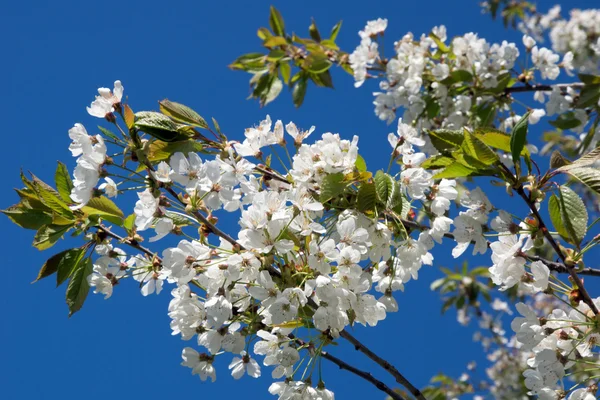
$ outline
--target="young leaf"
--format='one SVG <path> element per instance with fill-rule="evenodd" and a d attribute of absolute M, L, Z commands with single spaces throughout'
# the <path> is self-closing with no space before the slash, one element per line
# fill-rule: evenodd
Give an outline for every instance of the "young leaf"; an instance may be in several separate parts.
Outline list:
<path fill-rule="evenodd" d="M 499 156 L 483 142 L 480 140 L 468 130 L 464 128 L 464 139 L 462 147 L 465 152 L 486 165 L 491 165 L 498 161 L 499 161 Z"/>
<path fill-rule="evenodd" d="M 321 192 L 319 200 L 324 203 L 336 197 L 342 193 L 346 187 L 347 184 L 343 182 L 344 178 L 344 174 L 342 173 L 328 174 L 323 180 L 321 187 Z"/>
<path fill-rule="evenodd" d="M 66 291 L 66 301 L 69 308 L 69 317 L 73 315 L 76 312 L 80 310 L 84 303 L 89 291 L 90 287 L 86 278 L 93 272 L 93 266 L 91 258 L 87 258 L 82 262 L 81 262 L 73 273 Z"/>
<path fill-rule="evenodd" d="M 125 104 L 123 108 L 124 116 L 124 120 L 128 130 L 133 128 L 135 121 L 136 116 L 135 115 L 133 111 L 129 106 L 129 105 Z"/>
<path fill-rule="evenodd" d="M 292 94 L 294 106 L 296 107 L 300 107 L 303 103 L 306 92 L 307 86 L 307 78 L 303 75 L 296 83 L 293 88 Z"/>
<path fill-rule="evenodd" d="M 272 30 L 277 36 L 285 36 L 285 28 L 284 21 L 279 11 L 275 7 L 271 6 L 270 9 L 270 14 L 269 23 Z"/>
<path fill-rule="evenodd" d="M 587 186 L 592 190 L 600 194 L 600 172 L 598 169 L 589 167 L 577 167 L 575 168 L 570 168 L 566 170 L 567 174 L 576 179 Z M 570 167 L 572 164 L 566 167 Z"/>
<path fill-rule="evenodd" d="M 587 232 L 588 216 L 585 204 L 578 194 L 566 186 L 561 186 L 559 199 L 560 203 L 561 218 L 573 244 L 578 247 L 581 243 Z"/>
<path fill-rule="evenodd" d="M 377 200 L 377 195 L 376 191 L 375 184 L 371 183 L 365 183 L 361 185 L 358 191 L 357 198 L 357 209 L 363 213 L 374 212 Z"/>
<path fill-rule="evenodd" d="M 61 252 L 52 256 L 45 262 L 40 270 L 36 279 L 34 282 L 36 282 L 57 272 L 60 267 L 61 263 L 64 264 L 69 262 L 69 260 L 73 261 L 75 256 L 79 254 L 84 251 L 81 249 L 69 249 Z"/>
<path fill-rule="evenodd" d="M 366 172 L 367 170 L 367 166 L 365 161 L 363 157 L 359 154 L 358 153 L 357 158 L 355 164 L 355 166 L 359 173 L 360 172 Z"/>
<path fill-rule="evenodd" d="M 124 216 L 123 212 L 118 208 L 114 202 L 104 196 L 92 198 L 82 209 L 86 214 L 90 215 L 94 215 L 108 220 L 119 225 L 122 225 Z"/>
<path fill-rule="evenodd" d="M 455 161 L 447 167 L 442 171 L 433 176 L 433 179 L 451 178 L 466 177 L 477 173 L 477 170 L 469 167 L 457 161 Z"/>
<path fill-rule="evenodd" d="M 19 226 L 26 229 L 38 230 L 43 226 L 52 223 L 52 216 L 41 210 L 23 207 L 19 205 L 14 205 L 5 210 L 0 210 L 4 214 L 14 223 Z"/>
<path fill-rule="evenodd" d="M 392 177 L 381 170 L 378 170 L 374 178 L 375 187 L 378 200 L 386 206 L 393 193 L 394 187 L 394 181 Z"/>
<path fill-rule="evenodd" d="M 55 182 L 57 190 L 61 197 L 64 202 L 68 203 L 72 203 L 70 196 L 73 185 L 71 178 L 66 165 L 59 161 L 57 167 L 55 174 Z"/>
<path fill-rule="evenodd" d="M 455 149 L 461 146 L 464 139 L 463 133 L 459 130 L 454 130 L 440 129 L 433 131 L 428 131 L 429 136 L 431 141 L 433 145 L 438 151 L 442 152 Z"/>
<path fill-rule="evenodd" d="M 59 261 L 57 267 L 57 287 L 59 286 L 69 278 L 70 278 L 80 265 L 86 253 L 85 248 L 76 248 L 65 251 L 62 257 Z"/>
<path fill-rule="evenodd" d="M 340 30 L 342 25 L 342 21 L 339 21 L 332 29 L 329 39 L 330 40 L 335 42 L 335 41 Z"/>
<path fill-rule="evenodd" d="M 33 246 L 40 250 L 44 250 L 49 248 L 53 246 L 64 234 L 72 228 L 72 225 L 45 225 L 38 230 L 34 238 Z"/>
<path fill-rule="evenodd" d="M 172 142 L 187 139 L 188 135 L 183 134 L 179 132 L 177 124 L 167 116 L 156 112 L 139 112 L 135 114 L 136 119 L 135 126 L 142 131 L 160 140 L 167 142 Z"/>
<path fill-rule="evenodd" d="M 568 240 L 569 238 L 569 234 L 564 225 L 562 218 L 560 200 L 556 195 L 552 195 L 549 199 L 548 204 L 548 210 L 552 224 L 553 224 L 555 229 L 563 239 Z"/>
<path fill-rule="evenodd" d="M 522 151 L 525 146 L 528 127 L 528 119 L 531 112 L 528 112 L 514 125 L 510 141 L 510 148 L 514 164 L 516 165 L 520 165 L 520 156 Z"/>
<path fill-rule="evenodd" d="M 178 122 L 195 126 L 206 129 L 208 125 L 204 119 L 200 115 L 190 108 L 182 104 L 165 99 L 159 102 L 159 106 L 162 113 L 170 117 L 174 120 Z"/>

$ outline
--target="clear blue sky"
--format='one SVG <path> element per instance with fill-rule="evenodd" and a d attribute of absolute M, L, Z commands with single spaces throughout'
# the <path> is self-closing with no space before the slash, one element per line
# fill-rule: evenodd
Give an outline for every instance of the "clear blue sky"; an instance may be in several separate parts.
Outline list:
<path fill-rule="evenodd" d="M 4 179 L 0 192 L 1 209 L 17 202 L 12 187 L 21 187 L 18 170 L 22 167 L 51 182 L 57 158 L 72 166 L 67 130 L 77 121 L 93 129 L 99 122 L 84 111 L 99 86 L 110 86 L 115 79 L 122 80 L 130 103 L 135 110 L 156 109 L 158 100 L 168 98 L 191 106 L 206 117 L 215 116 L 229 137 L 241 139 L 243 130 L 270 114 L 273 119 L 292 120 L 304 128 L 315 124 L 318 132 L 339 132 L 345 139 L 359 133 L 361 153 L 374 171 L 388 158 L 387 133 L 392 130 L 374 116 L 371 103 L 374 84 L 355 89 L 351 77 L 338 71 L 334 75 L 335 90 L 310 88 L 303 108 L 295 110 L 288 93 L 264 110 L 248 99 L 247 75 L 225 67 L 238 55 L 260 49 L 256 29 L 267 24 L 269 3 L 239 1 L 159 1 L 115 2 L 64 1 L 6 2 L 0 16 L 3 59 L 0 71 L 5 78 L 1 103 L 3 149 L 0 161 Z M 68 320 L 63 287 L 56 290 L 52 279 L 31 285 L 41 264 L 65 244 L 42 253 L 30 246 L 34 232 L 21 230 L 1 216 L 4 282 L 0 295 L 0 306 L 3 312 L 0 334 L 0 396 L 4 399 L 60 399 L 203 398 L 269 398 L 270 368 L 262 369 L 266 379 L 233 382 L 223 361 L 217 365 L 217 383 L 203 383 L 180 365 L 182 348 L 189 344 L 171 336 L 166 308 L 171 295 L 167 292 L 144 299 L 133 285 L 122 286 L 108 302 L 91 294 L 81 313 Z M 459 327 L 452 312 L 440 318 L 440 300 L 427 289 L 431 281 L 440 275 L 436 267 L 458 264 L 436 251 L 435 267 L 425 267 L 419 281 L 409 283 L 398 299 L 400 310 L 374 329 L 354 328 L 355 334 L 389 359 L 417 385 L 422 387 L 440 370 L 458 376 L 471 359 L 482 361 L 478 345 L 471 345 L 472 328 Z M 417 36 L 438 24 L 446 24 L 450 36 L 474 30 L 490 40 L 520 40 L 517 34 L 505 31 L 500 23 L 481 15 L 476 0 L 438 1 L 311 1 L 275 3 L 285 18 L 287 28 L 305 36 L 312 16 L 325 33 L 341 18 L 344 22 L 339 38 L 342 48 L 352 50 L 358 43 L 357 33 L 367 20 L 385 16 L 390 21 L 386 36 L 391 41 L 412 30 Z M 340 399 L 383 398 L 383 394 L 361 380 L 329 365 L 324 380 Z M 340 346 L 330 352 L 350 361 L 361 359 L 350 347 Z M 360 365 L 392 384 L 378 367 L 365 360 Z M 571 1 L 569 7 L 594 7 L 595 1 Z M 544 1 L 540 8 L 545 9 L 552 3 Z"/>

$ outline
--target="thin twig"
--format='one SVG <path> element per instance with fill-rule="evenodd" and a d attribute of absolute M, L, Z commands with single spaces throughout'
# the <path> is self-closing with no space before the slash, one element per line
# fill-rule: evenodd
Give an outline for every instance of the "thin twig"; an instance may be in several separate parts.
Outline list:
<path fill-rule="evenodd" d="M 352 343 L 357 351 L 361 352 L 381 366 L 393 376 L 396 380 L 399 383 L 408 389 L 411 394 L 420 400 L 427 400 L 420 391 L 419 389 L 414 386 L 391 364 L 376 354 L 345 330 L 340 332 L 340 336 Z"/>
<path fill-rule="evenodd" d="M 346 370 L 364 379 L 372 384 L 380 390 L 384 392 L 389 395 L 392 399 L 397 400 L 406 400 L 406 399 L 386 385 L 386 384 L 373 377 L 371 373 L 364 371 L 358 369 L 334 356 L 325 351 L 321 351 L 321 356 L 337 365 L 341 369 Z"/>
<path fill-rule="evenodd" d="M 384 383 L 373 377 L 371 373 L 363 371 L 330 354 L 327 352 L 321 350 L 319 354 L 322 357 L 330 361 L 339 366 L 340 369 L 343 369 L 355 374 L 360 377 L 370 382 L 380 390 L 388 394 L 395 400 L 406 400 L 404 397 L 390 388 Z M 289 334 L 288 337 L 299 345 L 307 347 L 307 349 L 313 358 L 316 353 L 313 343 L 308 343 L 292 334 Z"/>
<path fill-rule="evenodd" d="M 106 234 L 106 235 L 115 239 L 146 254 L 151 257 L 155 257 L 159 260 L 162 260 L 155 253 L 148 249 L 140 245 L 137 241 L 129 240 L 111 231 L 110 229 L 103 225 L 97 226 L 98 230 Z"/>
<path fill-rule="evenodd" d="M 549 260 L 538 256 L 526 255 L 526 257 L 533 261 L 539 261 L 543 263 L 552 271 L 559 273 L 569 273 L 569 268 L 565 264 Z M 413 221 L 402 219 L 401 221 L 405 227 L 422 231 L 430 230 L 431 228 L 429 226 L 423 225 Z M 600 270 L 591 268 L 585 268 L 582 270 L 576 272 L 580 275 L 595 276 L 600 277 Z M 444 237 L 454 240 L 455 236 L 451 233 L 445 233 Z M 488 248 L 490 244 L 488 241 Z"/>
<path fill-rule="evenodd" d="M 586 84 L 579 82 L 570 83 L 549 85 L 535 85 L 515 86 L 504 89 L 504 93 L 530 92 L 541 91 L 552 91 L 554 87 L 563 90 L 565 90 L 570 87 L 570 88 L 579 89 L 583 88 Z"/>
<path fill-rule="evenodd" d="M 574 264 L 569 264 L 559 245 L 558 244 L 550 233 L 545 224 L 534 203 L 529 196 L 527 196 L 522 186 L 519 186 L 516 190 L 518 193 L 528 205 L 533 214 L 536 218 L 539 224 L 540 229 L 563 263 L 581 295 L 584 301 L 597 316 L 599 314 L 598 310 L 589 294 L 585 288 L 581 279 L 577 273 Z"/>

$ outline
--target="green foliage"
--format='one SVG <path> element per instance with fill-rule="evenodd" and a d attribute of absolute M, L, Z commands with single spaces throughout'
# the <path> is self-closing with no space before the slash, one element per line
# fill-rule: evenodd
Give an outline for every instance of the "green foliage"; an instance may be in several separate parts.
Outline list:
<path fill-rule="evenodd" d="M 159 102 L 161 112 L 177 122 L 181 123 L 195 126 L 200 128 L 207 129 L 208 125 L 204 119 L 196 112 L 190 108 L 182 104 L 170 101 L 167 98 Z"/>
<path fill-rule="evenodd" d="M 86 278 L 93 272 L 93 266 L 91 258 L 87 258 L 79 263 L 77 265 L 73 272 L 66 291 L 66 301 L 69 308 L 69 317 L 81 309 L 87 297 L 90 287 Z"/>
<path fill-rule="evenodd" d="M 564 228 L 568 234 L 569 242 L 573 244 L 578 248 L 586 234 L 588 222 L 588 215 L 585 204 L 576 192 L 565 186 L 561 186 L 560 189 L 558 198 L 560 207 L 559 208 L 561 218 Z"/>
<path fill-rule="evenodd" d="M 274 6 L 270 10 L 269 23 L 270 29 L 263 27 L 258 30 L 257 35 L 262 41 L 262 46 L 267 49 L 267 53 L 250 53 L 240 56 L 229 65 L 231 69 L 249 72 L 253 75 L 250 81 L 251 93 L 250 97 L 258 99 L 261 106 L 265 106 L 279 96 L 285 83 L 291 90 L 293 102 L 296 107 L 300 107 L 304 100 L 309 82 L 313 82 L 316 86 L 333 88 L 333 81 L 329 70 L 334 64 L 339 66 L 349 73 L 353 73 L 349 65 L 347 54 L 341 51 L 335 42 L 341 27 L 341 22 L 335 25 L 332 30 L 329 38 L 324 39 L 319 30 L 314 19 L 309 27 L 309 38 L 302 38 L 294 34 L 286 34 L 284 20 L 281 14 Z M 297 68 L 297 72 L 293 72 L 293 68 Z"/>
<path fill-rule="evenodd" d="M 531 112 L 527 112 L 515 125 L 513 128 L 511 137 L 510 142 L 510 149 L 515 167 L 519 172 L 520 160 L 521 154 L 524 148 L 526 143 L 526 139 L 528 128 L 528 121 L 530 113 Z"/>
<path fill-rule="evenodd" d="M 185 133 L 185 126 L 179 125 L 166 115 L 155 112 L 142 111 L 135 114 L 135 120 L 134 127 L 160 140 L 167 142 L 172 142 L 184 140 L 188 138 L 189 134 Z"/>
<path fill-rule="evenodd" d="M 103 196 L 91 198 L 91 200 L 81 209 L 86 213 L 91 216 L 98 216 L 122 227 L 123 222 L 124 214 L 113 201 Z"/>
<path fill-rule="evenodd" d="M 323 181 L 321 188 L 321 192 L 319 200 L 323 203 L 325 203 L 341 194 L 347 186 L 347 184 L 344 180 L 344 174 L 342 173 L 333 174 L 327 175 Z"/>

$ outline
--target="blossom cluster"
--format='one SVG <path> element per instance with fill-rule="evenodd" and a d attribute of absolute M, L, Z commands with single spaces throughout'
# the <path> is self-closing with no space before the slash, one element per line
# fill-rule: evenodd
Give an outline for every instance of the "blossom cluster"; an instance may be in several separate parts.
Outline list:
<path fill-rule="evenodd" d="M 513 42 L 491 43 L 471 32 L 449 40 L 445 25 L 434 27 L 429 35 L 416 37 L 410 32 L 394 43 L 394 55 L 390 57 L 380 54 L 377 39 L 382 42 L 387 20 L 369 21 L 363 31 L 359 32 L 361 43 L 348 58 L 355 73 L 355 86 L 361 86 L 367 78 L 379 78 L 379 91 L 374 93 L 375 114 L 381 119 L 391 123 L 401 111 L 403 120 L 425 129 L 441 128 L 456 129 L 466 126 L 475 127 L 492 125 L 495 120 L 502 130 L 510 130 L 524 113 L 506 90 L 520 82 L 530 85 L 557 80 L 562 70 L 570 77 L 576 72 L 597 73 L 599 69 L 598 46 L 599 13 L 595 10 L 574 11 L 569 21 L 557 20 L 558 13 L 554 8 L 546 17 L 529 21 L 531 25 L 551 27 L 552 50 L 537 44 L 541 37 L 530 32 L 523 36 L 523 49 Z M 546 105 L 531 105 L 530 123 L 535 124 L 543 117 L 557 115 L 570 111 L 569 118 L 576 121 L 566 128 L 580 135 L 588 124 L 589 114 L 583 109 L 572 109 L 579 93 L 575 88 L 555 86 L 552 91 L 534 90 L 533 101 Z"/>

